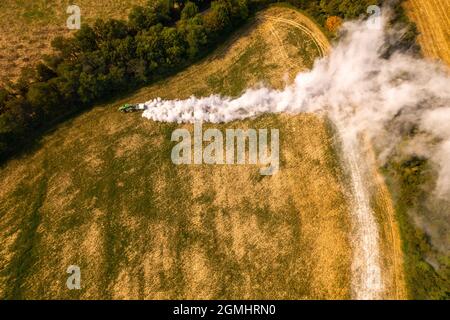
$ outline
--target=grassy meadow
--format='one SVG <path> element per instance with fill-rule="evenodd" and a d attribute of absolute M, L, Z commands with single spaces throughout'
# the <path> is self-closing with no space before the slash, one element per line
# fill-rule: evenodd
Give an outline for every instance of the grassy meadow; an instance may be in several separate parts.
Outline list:
<path fill-rule="evenodd" d="M 66 22 L 70 14 L 66 12 L 68 5 L 74 5 L 73 1 L 63 0 L 1 0 L 0 5 L 0 28 L 1 32 L 0 43 L 0 68 L 2 72 L 0 76 L 0 85 L 8 81 L 13 81 L 17 79 L 23 67 L 30 66 L 40 61 L 43 55 L 52 53 L 51 41 L 55 36 L 62 35 L 69 36 L 74 32 L 66 27 Z M 80 0 L 75 3 L 81 8 L 81 23 L 92 23 L 98 18 L 110 18 L 125 19 L 133 6 L 145 4 L 147 0 L 104 0 L 100 1 Z"/>
<path fill-rule="evenodd" d="M 274 7 L 259 15 L 210 56 L 175 76 L 151 86 L 112 104 L 99 106 L 59 126 L 45 136 L 36 148 L 20 158 L 11 161 L 0 170 L 0 235 L 3 245 L 0 252 L 0 298 L 83 298 L 144 298 L 148 299 L 187 298 L 325 298 L 350 298 L 350 276 L 351 246 L 349 242 L 350 220 L 342 170 L 336 160 L 333 137 L 327 120 L 313 115 L 287 116 L 268 116 L 220 125 L 221 130 L 228 128 L 278 128 L 280 132 L 281 169 L 278 175 L 262 177 L 257 166 L 184 165 L 176 166 L 170 160 L 172 130 L 182 127 L 192 130 L 192 126 L 152 122 L 141 118 L 139 113 L 123 115 L 116 109 L 123 102 L 142 102 L 154 97 L 177 98 L 214 93 L 236 95 L 248 86 L 264 83 L 280 88 L 299 71 L 308 68 L 318 52 L 312 41 L 296 27 L 267 17 L 295 19 L 302 24 L 305 17 L 294 10 Z M 80 265 L 82 275 L 81 290 L 68 290 L 65 284 L 68 265 Z M 293 34 L 307 43 L 298 49 L 292 38 Z"/>

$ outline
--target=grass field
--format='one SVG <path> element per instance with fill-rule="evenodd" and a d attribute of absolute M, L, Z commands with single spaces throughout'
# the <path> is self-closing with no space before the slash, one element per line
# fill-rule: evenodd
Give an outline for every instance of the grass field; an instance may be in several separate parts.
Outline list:
<path fill-rule="evenodd" d="M 297 11 L 284 7 L 272 7 L 259 14 L 207 58 L 176 75 L 111 104 L 98 106 L 63 124 L 46 135 L 35 149 L 18 159 L 10 161 L 0 169 L 0 298 L 120 298 L 166 299 L 171 298 L 239 298 L 334 299 L 351 297 L 351 223 L 345 174 L 339 163 L 332 129 L 326 119 L 315 115 L 271 115 L 217 126 L 222 130 L 229 128 L 276 128 L 280 130 L 281 169 L 277 175 L 262 177 L 255 166 L 212 166 L 208 165 L 174 166 L 170 160 L 172 130 L 182 127 L 192 130 L 192 126 L 152 122 L 141 118 L 140 114 L 120 114 L 116 108 L 124 102 L 142 102 L 157 97 L 173 99 L 215 93 L 237 95 L 247 87 L 261 83 L 280 88 L 300 71 L 311 67 L 315 58 L 328 52 L 330 45 L 318 26 Z M 387 298 L 403 298 L 401 255 L 398 251 L 397 234 L 392 217 L 392 205 L 382 182 L 374 183 L 374 203 L 382 230 L 381 237 Z M 65 285 L 68 265 L 79 265 L 82 273 L 82 290 L 68 290 Z"/>
<path fill-rule="evenodd" d="M 43 55 L 51 53 L 51 40 L 58 35 L 69 35 L 73 32 L 67 28 L 66 21 L 69 16 L 66 12 L 68 6 L 74 4 L 74 1 L 64 0 L 1 0 L 0 5 L 0 68 L 3 72 L 0 76 L 0 85 L 8 80 L 16 80 L 22 67 L 32 65 L 40 60 Z M 116 18 L 121 19 L 126 18 L 132 6 L 146 3 L 146 0 L 104 0 L 100 1 L 84 0 L 79 0 L 75 3 L 81 8 L 81 23 L 91 23 L 97 18 Z"/>
<path fill-rule="evenodd" d="M 156 123 L 142 119 L 139 114 L 124 115 L 115 111 L 119 101 L 112 105 L 98 107 L 62 125 L 43 139 L 40 147 L 21 159 L 12 161 L 1 170 L 1 250 L 0 296 L 7 298 L 349 298 L 349 268 L 351 251 L 348 243 L 349 219 L 339 166 L 334 156 L 331 135 L 326 120 L 310 115 L 296 117 L 270 116 L 220 126 L 224 127 L 281 128 L 281 173 L 270 177 L 261 177 L 255 166 L 174 166 L 170 159 L 170 134 L 178 125 Z M 123 101 L 140 101 L 153 97 L 178 98 L 215 92 L 237 94 L 247 86 L 264 81 L 274 86 L 280 86 L 314 59 L 318 49 L 307 44 L 300 50 L 289 49 L 293 45 L 283 39 L 293 33 L 311 43 L 311 39 L 300 29 L 260 15 L 206 60 L 174 77 L 143 90 Z M 70 291 L 65 287 L 66 269 L 71 264 L 80 265 L 82 272 L 82 291 Z M 273 18 L 297 14 L 281 7 L 264 12 Z"/>
<path fill-rule="evenodd" d="M 430 58 L 439 59 L 450 65 L 450 0 L 409 0 L 405 3 L 405 7 L 409 16 L 417 25 L 420 34 L 418 38 L 418 41 L 425 56 Z"/>

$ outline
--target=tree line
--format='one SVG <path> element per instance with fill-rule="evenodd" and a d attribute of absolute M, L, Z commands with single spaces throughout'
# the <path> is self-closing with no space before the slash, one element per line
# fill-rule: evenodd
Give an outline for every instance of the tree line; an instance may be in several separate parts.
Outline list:
<path fill-rule="evenodd" d="M 42 61 L 34 67 L 24 69 L 18 81 L 0 89 L 0 160 L 4 160 L 19 150 L 27 141 L 67 116 L 121 93 L 127 92 L 171 74 L 196 61 L 210 51 L 234 30 L 248 20 L 249 16 L 261 8 L 276 1 L 272 0 L 198 0 L 184 1 L 151 0 L 144 6 L 135 6 L 131 11 L 126 21 L 113 19 L 105 20 L 98 20 L 92 25 L 83 24 L 73 37 L 55 37 L 51 43 L 55 53 L 45 56 Z M 366 13 L 367 5 L 373 4 L 373 0 L 289 0 L 291 4 L 304 10 L 323 26 L 328 16 L 337 16 L 345 19 L 354 18 Z"/>

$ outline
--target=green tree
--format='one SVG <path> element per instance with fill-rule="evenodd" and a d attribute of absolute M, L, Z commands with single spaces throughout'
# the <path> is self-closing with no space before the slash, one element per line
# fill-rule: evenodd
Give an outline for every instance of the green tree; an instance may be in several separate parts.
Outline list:
<path fill-rule="evenodd" d="M 4 109 L 4 108 L 9 96 L 9 92 L 5 89 L 4 88 L 0 88 L 0 115 Z"/>
<path fill-rule="evenodd" d="M 209 38 L 213 41 L 220 35 L 218 34 L 228 31 L 231 24 L 229 8 L 228 4 L 224 1 L 213 1 L 211 5 L 211 10 L 204 15 L 204 24 L 208 34 Z"/>
<path fill-rule="evenodd" d="M 51 45 L 55 50 L 57 52 L 58 52 L 63 60 L 76 60 L 78 57 L 79 49 L 74 39 L 67 39 L 61 36 L 57 36 L 52 40 Z"/>
<path fill-rule="evenodd" d="M 129 15 L 129 26 L 136 32 L 146 30 L 152 26 L 159 23 L 158 16 L 152 8 L 146 8 L 139 6 L 134 6 Z"/>
<path fill-rule="evenodd" d="M 190 2 L 187 2 L 183 9 L 181 13 L 181 19 L 186 20 L 195 17 L 199 10 L 198 9 L 197 5 L 195 3 L 188 1 Z"/>
<path fill-rule="evenodd" d="M 90 73 L 82 72 L 80 75 L 80 84 L 77 92 L 81 101 L 85 104 L 88 104 L 103 96 L 104 90 L 105 90 L 104 86 L 104 79 L 100 77 Z"/>
<path fill-rule="evenodd" d="M 114 19 L 110 19 L 106 21 L 101 19 L 97 19 L 94 24 L 93 29 L 98 39 L 102 41 L 110 41 L 114 39 L 123 39 L 129 35 L 129 30 L 127 24 L 123 21 Z"/>
<path fill-rule="evenodd" d="M 48 83 L 44 82 L 39 82 L 31 85 L 28 92 L 26 97 L 28 101 L 34 110 L 39 113 L 41 109 L 45 115 L 50 115 L 54 112 L 60 101 L 57 90 Z"/>
<path fill-rule="evenodd" d="M 79 102 L 78 89 L 80 85 L 79 82 L 81 71 L 81 65 L 74 65 L 63 63 L 58 66 L 57 74 L 58 72 L 58 77 L 53 79 L 52 80 L 55 86 L 58 90 L 64 104 L 73 105 Z"/>
<path fill-rule="evenodd" d="M 56 72 L 51 69 L 46 65 L 43 63 L 41 62 L 37 64 L 36 69 L 37 77 L 38 81 L 43 82 L 45 82 L 57 76 Z"/>
<path fill-rule="evenodd" d="M 81 28 L 75 35 L 75 37 L 77 44 L 81 51 L 93 51 L 97 49 L 97 37 L 93 29 L 93 28 L 86 24 L 82 24 Z"/>
<path fill-rule="evenodd" d="M 180 29 L 183 34 L 183 36 L 186 41 L 188 46 L 187 51 L 189 59 L 193 59 L 199 55 L 202 49 L 206 48 L 206 46 L 208 41 L 206 32 L 205 28 L 202 23 L 203 21 L 201 15 L 199 15 L 194 18 L 184 21 L 184 24 L 180 24 Z"/>
<path fill-rule="evenodd" d="M 164 59 L 164 64 L 166 68 L 174 67 L 178 67 L 178 65 L 182 62 L 185 55 L 187 45 L 183 40 L 179 32 L 176 28 L 170 27 L 165 27 L 162 32 L 161 35 L 163 42 L 165 50 Z"/>
<path fill-rule="evenodd" d="M 136 36 L 136 54 L 138 58 L 143 60 L 147 62 L 146 76 L 150 78 L 153 72 L 163 64 L 164 60 L 164 44 L 163 39 L 161 35 L 163 29 L 162 25 L 156 25 L 147 31 Z"/>

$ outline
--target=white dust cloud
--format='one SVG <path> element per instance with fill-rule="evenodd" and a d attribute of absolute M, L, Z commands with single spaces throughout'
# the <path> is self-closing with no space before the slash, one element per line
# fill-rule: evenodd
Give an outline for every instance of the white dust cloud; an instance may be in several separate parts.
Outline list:
<path fill-rule="evenodd" d="M 280 91 L 263 87 L 246 90 L 241 96 L 236 98 L 213 95 L 201 98 L 193 97 L 183 100 L 163 100 L 159 98 L 145 103 L 146 109 L 143 113 L 144 117 L 157 121 L 172 122 L 192 122 L 196 119 L 215 123 L 224 122 L 251 117 L 270 112 L 275 113 L 325 112 L 332 120 L 341 122 L 345 130 L 341 133 L 344 139 L 362 132 L 373 139 L 384 155 L 388 154 L 407 130 L 414 128 L 423 133 L 417 136 L 417 153 L 431 159 L 439 173 L 436 192 L 440 196 L 448 195 L 450 190 L 450 76 L 444 66 L 402 53 L 396 53 L 387 58 L 383 57 L 387 44 L 387 39 L 395 38 L 396 30 L 389 30 L 383 27 L 378 29 L 370 28 L 366 21 L 346 22 L 343 27 L 343 35 L 328 57 L 317 60 L 312 70 L 298 74 L 294 82 Z M 422 144 L 424 134 L 437 138 L 432 144 Z M 410 142 L 409 151 L 415 152 L 415 138 Z M 382 17 L 383 25 L 387 18 Z"/>
<path fill-rule="evenodd" d="M 434 195 L 444 201 L 450 198 L 450 81 L 449 70 L 441 64 L 429 61 L 404 53 L 397 52 L 386 57 L 386 50 L 395 38 L 401 36 L 400 31 L 386 27 L 387 16 L 382 16 L 382 28 L 371 28 L 367 21 L 348 22 L 343 25 L 342 36 L 329 55 L 316 61 L 311 71 L 299 73 L 293 83 L 280 90 L 263 87 L 249 89 L 237 98 L 214 95 L 200 98 L 194 97 L 183 100 L 164 100 L 157 98 L 146 103 L 143 117 L 157 121 L 172 122 L 193 122 L 197 120 L 216 123 L 225 122 L 257 116 L 266 113 L 296 113 L 309 112 L 326 114 L 335 124 L 342 143 L 343 159 L 350 173 L 353 202 L 354 250 L 352 291 L 355 298 L 374 299 L 382 297 L 384 288 L 380 265 L 379 234 L 375 216 L 370 205 L 370 196 L 365 175 L 365 158 L 361 155 L 358 139 L 362 135 L 369 138 L 380 153 L 379 158 L 381 164 L 394 152 L 402 152 L 402 156 L 419 155 L 430 159 L 438 175 Z M 433 230 L 436 221 L 447 221 L 441 225 L 444 230 L 448 229 L 448 212 L 444 210 L 437 218 L 423 226 L 425 230 Z M 435 237 L 439 239 L 438 232 L 433 231 Z M 415 135 L 407 135 L 414 130 Z"/>

